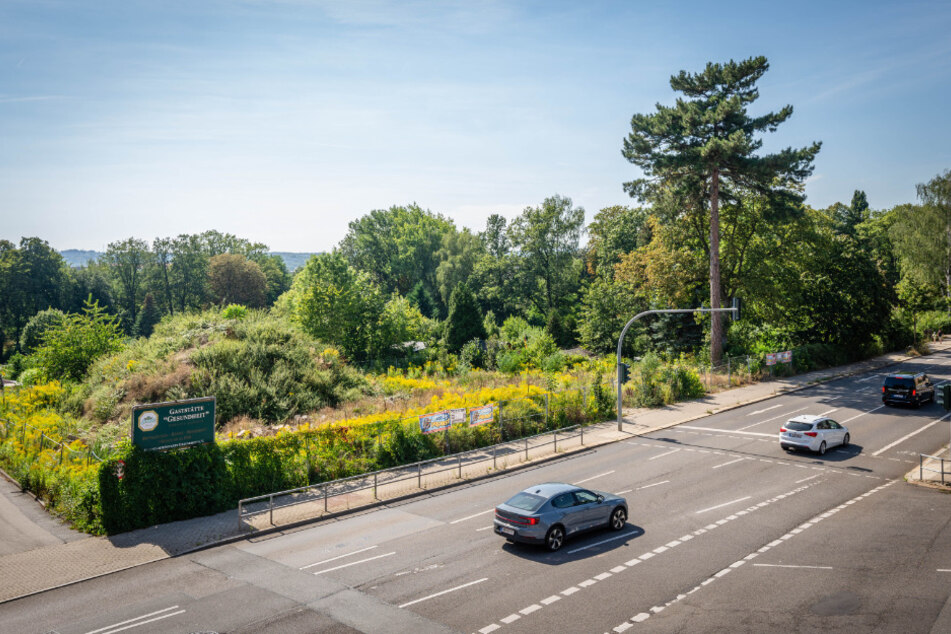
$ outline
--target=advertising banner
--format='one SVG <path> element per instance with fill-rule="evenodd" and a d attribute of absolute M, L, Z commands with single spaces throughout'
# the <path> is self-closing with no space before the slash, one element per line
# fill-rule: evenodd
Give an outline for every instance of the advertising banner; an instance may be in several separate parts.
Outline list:
<path fill-rule="evenodd" d="M 196 399 L 140 405 L 134 407 L 132 413 L 132 443 L 144 450 L 163 450 L 215 442 L 215 397 L 205 397 Z"/>
<path fill-rule="evenodd" d="M 455 408 L 457 409 L 448 410 L 449 414 L 449 421 L 450 425 L 460 423 L 464 423 L 466 419 L 466 408 Z"/>
<path fill-rule="evenodd" d="M 766 353 L 766 365 L 769 366 L 774 365 L 777 363 L 792 363 L 792 351 L 783 351 L 785 352 L 773 353 Z"/>
<path fill-rule="evenodd" d="M 441 431 L 448 429 L 451 424 L 449 411 L 442 411 L 434 413 L 419 416 L 419 423 L 421 432 L 425 434 Z"/>
<path fill-rule="evenodd" d="M 473 408 L 469 410 L 470 426 L 474 426 L 492 422 L 494 415 L 494 404 L 490 404 L 477 408 Z"/>
<path fill-rule="evenodd" d="M 786 351 L 779 354 L 779 361 L 785 363 L 792 363 L 792 351 Z"/>
<path fill-rule="evenodd" d="M 776 358 L 777 355 L 774 353 L 767 353 L 766 356 L 766 365 L 768 366 L 775 365 L 777 361 Z"/>

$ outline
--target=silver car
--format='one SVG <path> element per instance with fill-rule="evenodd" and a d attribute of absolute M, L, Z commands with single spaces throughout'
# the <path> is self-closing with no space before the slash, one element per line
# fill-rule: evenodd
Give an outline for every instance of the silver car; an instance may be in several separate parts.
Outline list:
<path fill-rule="evenodd" d="M 573 485 L 561 483 L 545 483 L 523 490 L 495 509 L 494 531 L 511 542 L 542 543 L 552 552 L 561 548 L 567 536 L 591 529 L 603 527 L 619 530 L 625 526 L 628 515 L 628 506 L 625 498 L 607 493 L 585 489 Z"/>
<path fill-rule="evenodd" d="M 844 426 L 831 419 L 819 416 L 809 415 L 801 415 L 789 420 L 781 427 L 779 435 L 780 446 L 785 450 L 796 449 L 808 449 L 823 455 L 828 448 L 839 445 L 847 446 L 850 441 L 849 430 Z"/>

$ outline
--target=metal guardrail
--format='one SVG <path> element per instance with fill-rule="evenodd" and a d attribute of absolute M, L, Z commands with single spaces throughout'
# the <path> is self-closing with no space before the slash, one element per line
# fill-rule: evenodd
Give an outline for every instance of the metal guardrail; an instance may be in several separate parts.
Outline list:
<path fill-rule="evenodd" d="M 76 455 L 85 458 L 87 465 L 92 458 L 101 463 L 102 459 L 91 448 L 87 446 L 85 451 L 78 451 L 71 448 L 67 444 L 52 438 L 43 433 L 40 429 L 26 423 L 19 423 L 0 418 L 0 428 L 2 428 L 2 438 L 5 440 L 11 436 L 10 428 L 14 427 L 13 434 L 16 434 L 16 426 L 22 427 L 21 444 L 26 445 L 27 435 L 27 427 L 39 433 L 37 440 L 39 453 L 46 449 L 46 443 L 49 442 L 51 447 L 59 446 L 59 463 L 62 464 L 64 456 L 64 451 L 69 451 L 71 456 Z"/>
<path fill-rule="evenodd" d="M 923 475 L 925 471 L 932 473 L 939 473 L 942 485 L 946 483 L 945 475 L 951 476 L 951 470 L 947 471 L 945 469 L 946 462 L 950 468 L 951 466 L 951 459 L 947 459 L 937 456 L 933 456 L 925 454 L 919 454 L 919 480 L 923 481 L 924 479 Z M 925 459 L 929 459 L 939 461 L 940 465 L 940 470 L 924 466 Z"/>
<path fill-rule="evenodd" d="M 265 513 L 269 513 L 269 524 L 274 525 L 273 516 L 275 508 L 281 509 L 307 503 L 323 501 L 325 513 L 329 512 L 329 500 L 333 497 L 373 489 L 373 500 L 379 500 L 378 493 L 379 487 L 416 479 L 416 489 L 425 490 L 423 478 L 448 471 L 457 471 L 456 479 L 464 480 L 462 468 L 491 461 L 493 469 L 497 469 L 498 459 L 523 454 L 524 460 L 528 462 L 530 451 L 553 444 L 553 453 L 557 453 L 559 435 L 563 441 L 580 436 L 580 445 L 584 445 L 584 425 L 574 425 L 481 448 L 340 479 L 243 499 L 238 502 L 238 531 L 244 532 L 244 519 Z M 275 497 L 298 496 L 295 500 L 275 506 Z M 267 505 L 257 510 L 248 510 L 247 505 L 267 500 Z M 551 440 L 539 443 L 530 442 L 551 435 Z M 432 465 L 441 465 L 434 469 L 426 469 Z"/>

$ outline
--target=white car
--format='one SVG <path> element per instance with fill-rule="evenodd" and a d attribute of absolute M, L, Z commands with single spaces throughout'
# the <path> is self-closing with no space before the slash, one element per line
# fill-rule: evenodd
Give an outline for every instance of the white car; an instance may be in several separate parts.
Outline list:
<path fill-rule="evenodd" d="M 828 448 L 839 445 L 846 446 L 850 443 L 850 435 L 848 429 L 835 421 L 825 417 L 812 415 L 801 415 L 787 421 L 780 429 L 779 437 L 780 445 L 784 450 L 799 449 L 808 449 L 821 455 L 825 453 Z"/>

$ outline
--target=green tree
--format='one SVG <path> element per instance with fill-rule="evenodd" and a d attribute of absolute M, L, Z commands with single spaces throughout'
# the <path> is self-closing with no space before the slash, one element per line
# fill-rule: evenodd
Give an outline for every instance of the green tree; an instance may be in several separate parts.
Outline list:
<path fill-rule="evenodd" d="M 483 317 L 474 296 L 468 286 L 463 283 L 459 283 L 452 292 L 449 304 L 449 311 L 445 328 L 445 339 L 449 350 L 455 353 L 461 350 L 464 345 L 473 339 L 485 339 L 486 335 L 483 322 Z"/>
<path fill-rule="evenodd" d="M 183 312 L 190 308 L 198 308 L 202 306 L 207 295 L 207 270 L 209 257 L 200 236 L 182 234 L 171 241 L 172 262 L 169 273 L 171 290 L 174 304 L 179 311 Z"/>
<path fill-rule="evenodd" d="M 19 345 L 20 334 L 29 319 L 39 311 L 49 308 L 61 308 L 64 304 L 69 279 L 66 264 L 61 255 L 50 247 L 47 242 L 36 237 L 22 238 L 18 248 L 7 240 L 0 241 L 0 321 L 9 336 Z"/>
<path fill-rule="evenodd" d="M 545 199 L 539 207 L 529 207 L 509 226 L 509 238 L 519 258 L 519 276 L 523 291 L 540 313 L 547 316 L 552 309 L 570 301 L 579 287 L 581 263 L 578 246 L 584 223 L 584 208 L 574 207 L 570 198 L 556 195 Z"/>
<path fill-rule="evenodd" d="M 625 189 L 635 199 L 656 201 L 666 196 L 676 202 L 674 206 L 709 220 L 709 240 L 706 245 L 709 261 L 710 307 L 721 307 L 719 201 L 734 196 L 734 190 L 742 188 L 767 197 L 776 204 L 788 206 L 802 201 L 800 184 L 811 174 L 813 161 L 820 148 L 819 142 L 798 150 L 788 148 L 775 154 L 756 155 L 763 142 L 754 135 L 764 131 L 773 131 L 792 114 L 792 106 L 786 106 L 778 112 L 751 118 L 746 108 L 760 96 L 755 84 L 769 68 L 766 57 L 755 57 L 743 61 L 720 64 L 708 63 L 704 72 L 693 74 L 683 71 L 670 79 L 671 88 L 684 94 L 673 107 L 658 105 L 655 114 L 634 114 L 631 123 L 632 132 L 624 140 L 622 155 L 642 169 L 645 177 L 625 183 Z M 722 355 L 723 335 L 721 316 L 716 312 L 711 319 L 711 360 L 718 363 Z"/>
<path fill-rule="evenodd" d="M 82 314 L 69 314 L 61 328 L 48 330 L 35 354 L 38 365 L 49 379 L 81 380 L 92 363 L 101 356 L 118 351 L 121 347 L 121 332 L 115 316 L 110 316 L 94 302 L 87 302 Z"/>
<path fill-rule="evenodd" d="M 436 255 L 439 262 L 436 272 L 436 276 L 439 292 L 444 304 L 448 305 L 451 293 L 459 283 L 468 283 L 476 264 L 485 253 L 481 240 L 467 229 L 457 232 L 453 231 L 443 235 L 442 247 Z"/>
<path fill-rule="evenodd" d="M 213 301 L 222 306 L 233 303 L 253 308 L 263 307 L 267 300 L 267 280 L 260 266 L 242 255 L 227 253 L 211 256 L 208 267 L 208 283 Z"/>
<path fill-rule="evenodd" d="M 292 278 L 283 259 L 278 255 L 268 255 L 253 260 L 259 265 L 266 279 L 267 291 L 267 305 L 272 305 L 276 302 L 278 297 L 289 289 L 291 284 Z"/>
<path fill-rule="evenodd" d="M 31 354 L 41 343 L 46 332 L 50 330 L 62 327 L 66 320 L 66 316 L 60 309 L 46 309 L 35 314 L 27 323 L 23 329 L 20 339 L 20 351 L 25 355 Z"/>
<path fill-rule="evenodd" d="M 68 288 L 63 308 L 67 312 L 80 312 L 86 300 L 90 297 L 108 312 L 115 312 L 112 287 L 108 265 L 102 262 L 90 261 L 87 265 L 67 268 Z"/>
<path fill-rule="evenodd" d="M 116 298 L 121 309 L 126 330 L 131 333 L 134 327 L 138 309 L 144 294 L 144 284 L 152 258 L 146 241 L 131 238 L 125 240 L 110 243 L 103 257 L 113 278 Z"/>
<path fill-rule="evenodd" d="M 603 209 L 595 215 L 594 219 L 587 229 L 589 237 L 586 249 L 586 261 L 588 273 L 592 275 L 613 276 L 613 266 L 619 261 L 621 256 L 649 243 L 651 238 L 651 227 L 648 221 L 648 210 L 643 208 L 632 208 L 618 205 Z"/>
<path fill-rule="evenodd" d="M 386 295 L 396 292 L 405 297 L 419 280 L 435 295 L 437 291 L 436 270 L 439 263 L 437 254 L 441 247 L 444 235 L 455 231 L 453 221 L 412 204 L 404 207 L 394 206 L 386 210 L 375 210 L 363 217 L 350 223 L 348 232 L 340 244 L 340 251 L 351 266 L 368 273 Z"/>
<path fill-rule="evenodd" d="M 146 293 L 141 309 L 138 313 L 134 330 L 137 337 L 147 337 L 151 336 L 155 326 L 161 319 L 162 315 L 153 297 L 152 293 Z"/>
<path fill-rule="evenodd" d="M 927 182 L 917 185 L 917 193 L 922 205 L 900 205 L 889 212 L 893 218 L 889 233 L 895 246 L 903 276 L 914 276 L 923 282 L 940 286 L 943 290 L 946 310 L 951 314 L 951 169 Z"/>
<path fill-rule="evenodd" d="M 340 347 L 344 353 L 352 359 L 363 362 L 379 351 L 381 346 L 380 321 L 385 303 L 382 293 L 367 273 L 350 266 L 339 251 L 312 256 L 295 279 L 290 292 L 296 295 L 296 313 L 300 322 L 309 333 L 320 340 Z"/>

